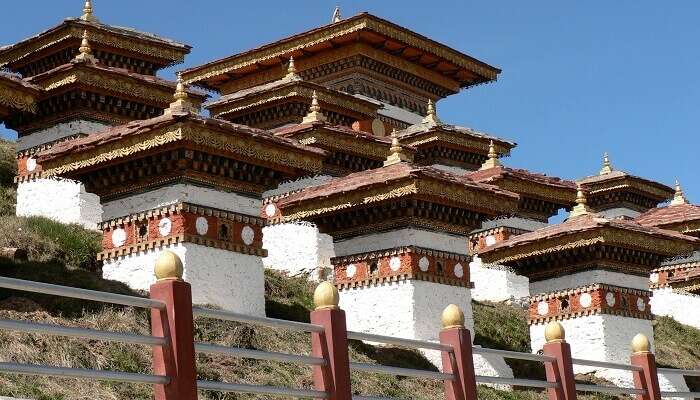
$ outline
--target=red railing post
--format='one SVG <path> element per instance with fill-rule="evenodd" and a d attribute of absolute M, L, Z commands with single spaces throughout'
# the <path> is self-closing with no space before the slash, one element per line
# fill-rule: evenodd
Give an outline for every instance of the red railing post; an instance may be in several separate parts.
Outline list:
<path fill-rule="evenodd" d="M 655 360 L 655 356 L 650 350 L 650 343 L 647 337 L 640 333 L 633 338 L 632 345 L 633 352 L 631 356 L 631 365 L 639 367 L 643 370 L 639 371 L 633 371 L 633 376 L 635 388 L 645 390 L 644 394 L 635 396 L 639 400 L 660 400 L 661 396 L 657 369 Z"/>
<path fill-rule="evenodd" d="M 470 331 L 464 327 L 464 315 L 457 305 L 451 304 L 445 308 L 442 314 L 442 320 L 443 328 L 439 335 L 440 343 L 452 347 L 453 352 L 442 351 L 442 361 L 443 373 L 454 374 L 454 380 L 445 380 L 445 394 L 446 400 L 477 400 L 476 380 L 473 362 L 472 344 Z"/>
<path fill-rule="evenodd" d="M 570 345 L 565 340 L 565 332 L 563 326 L 556 321 L 552 321 L 545 327 L 545 335 L 546 343 L 543 348 L 544 355 L 557 359 L 552 362 L 545 362 L 545 368 L 547 381 L 558 385 L 558 388 L 548 388 L 548 398 L 551 400 L 576 400 L 576 392 L 571 351 Z"/>
<path fill-rule="evenodd" d="M 174 252 L 165 251 L 160 254 L 155 266 L 155 273 L 158 281 L 150 287 L 150 298 L 166 302 L 166 308 L 162 310 L 156 309 L 151 309 L 152 336 L 168 337 L 169 342 L 167 346 L 153 348 L 153 369 L 155 374 L 168 376 L 172 380 L 166 385 L 155 385 L 154 390 L 154 400 L 197 400 L 196 367 L 194 344 L 194 335 L 191 288 L 189 284 L 182 280 L 183 268 L 181 260 Z"/>
<path fill-rule="evenodd" d="M 327 392 L 330 400 L 352 400 L 350 377 L 349 352 L 345 312 L 338 307 L 339 301 L 339 296 L 337 288 L 329 282 L 322 282 L 316 289 L 314 295 L 315 310 L 311 312 L 310 319 L 312 324 L 323 326 L 326 331 L 319 333 L 312 333 L 312 355 L 326 359 L 327 366 L 313 366 L 313 373 L 314 385 L 317 390 Z"/>

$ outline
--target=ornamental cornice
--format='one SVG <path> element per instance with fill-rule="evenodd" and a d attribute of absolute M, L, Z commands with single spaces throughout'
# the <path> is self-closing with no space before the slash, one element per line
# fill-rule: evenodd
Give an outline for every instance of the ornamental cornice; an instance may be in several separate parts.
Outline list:
<path fill-rule="evenodd" d="M 4 85 L 0 85 L 0 104 L 14 110 L 35 113 L 37 110 L 36 98 L 35 97 L 20 90 Z"/>
<path fill-rule="evenodd" d="M 512 192 L 525 194 L 529 197 L 558 204 L 567 205 L 573 205 L 575 198 L 575 189 L 554 188 L 548 185 L 539 183 L 535 181 L 528 181 L 512 178 L 507 176 L 499 180 L 493 184 L 501 188 Z"/>
<path fill-rule="evenodd" d="M 345 153 L 353 153 L 361 156 L 379 160 L 385 160 L 389 152 L 390 142 L 385 145 L 369 140 L 364 140 L 346 137 L 320 129 L 312 132 L 305 133 L 299 136 L 299 142 L 308 145 L 314 145 Z"/>
<path fill-rule="evenodd" d="M 628 177 L 625 177 L 625 183 L 619 185 L 617 180 L 605 181 L 583 184 L 582 186 L 591 188 L 588 195 L 591 197 L 608 192 L 610 192 L 633 189 L 643 194 L 655 196 L 662 199 L 667 199 L 671 197 L 673 193 L 661 189 L 651 185 L 642 183 Z"/>

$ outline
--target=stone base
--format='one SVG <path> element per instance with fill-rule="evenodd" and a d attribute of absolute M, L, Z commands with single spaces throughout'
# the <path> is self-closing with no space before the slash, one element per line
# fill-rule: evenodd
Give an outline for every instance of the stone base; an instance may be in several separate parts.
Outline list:
<path fill-rule="evenodd" d="M 263 229 L 263 246 L 268 252 L 268 256 L 263 259 L 263 263 L 266 268 L 284 271 L 292 275 L 308 274 L 309 278 L 313 280 L 325 280 L 333 269 L 330 259 L 335 256 L 332 236 L 321 234 L 314 225 L 302 223 L 291 223 L 268 226 Z"/>
<path fill-rule="evenodd" d="M 452 286 L 430 282 L 413 280 L 404 280 L 380 283 L 367 286 L 340 290 L 340 307 L 346 312 L 348 330 L 395 337 L 431 341 L 438 341 L 439 332 L 442 328 L 441 313 L 448 304 L 456 304 L 465 313 L 465 326 L 474 333 L 474 327 L 470 289 L 464 287 Z M 493 376 L 513 377 L 511 370 L 501 357 L 474 356 L 477 374 Z M 436 366 L 441 367 L 440 351 L 420 350 Z"/>
<path fill-rule="evenodd" d="M 700 309 L 700 296 L 696 295 L 674 292 L 672 288 L 661 288 L 652 290 L 651 305 L 651 310 L 653 314 L 661 316 L 667 316 L 673 318 L 679 323 L 691 326 L 700 330 L 700 313 L 696 311 Z"/>
<path fill-rule="evenodd" d="M 566 341 L 571 345 L 572 357 L 589 360 L 629 364 L 631 352 L 631 341 L 636 334 L 641 333 L 648 337 L 653 347 L 653 329 L 651 321 L 642 319 L 603 314 L 577 317 L 558 321 L 564 326 Z M 542 349 L 545 342 L 544 332 L 546 323 L 538 323 L 530 326 L 531 347 L 534 354 Z M 578 365 L 574 365 L 574 372 L 582 374 L 601 371 L 601 368 Z"/>
<path fill-rule="evenodd" d="M 265 316 L 264 279 L 264 271 L 261 257 L 188 243 L 181 243 L 163 248 L 161 250 L 170 250 L 180 255 L 184 268 L 184 279 L 192 285 L 193 303 L 202 305 L 207 304 L 219 307 L 226 310 L 248 315 Z M 137 290 L 147 290 L 155 280 L 153 269 L 160 250 L 137 253 L 111 260 L 105 260 L 103 267 L 103 278 L 123 282 Z"/>
<path fill-rule="evenodd" d="M 98 223 L 102 222 L 102 209 L 99 196 L 86 192 L 85 187 L 79 182 L 66 179 L 51 178 L 49 179 L 40 179 L 19 183 L 17 190 L 17 198 L 16 215 L 25 217 L 34 216 L 46 217 L 67 224 L 78 224 L 88 229 L 97 229 Z"/>
<path fill-rule="evenodd" d="M 528 278 L 517 274 L 503 267 L 495 266 L 487 266 L 483 264 L 479 258 L 475 256 L 469 266 L 471 280 L 474 284 L 472 291 L 473 300 L 480 301 L 502 302 L 502 301 L 523 299 L 529 297 L 529 282 Z"/>

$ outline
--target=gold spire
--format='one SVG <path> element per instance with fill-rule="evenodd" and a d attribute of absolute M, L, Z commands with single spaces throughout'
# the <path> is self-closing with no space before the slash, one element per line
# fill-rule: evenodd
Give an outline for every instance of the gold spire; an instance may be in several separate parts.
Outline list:
<path fill-rule="evenodd" d="M 99 22 L 97 18 L 93 15 L 93 11 L 92 2 L 91 0 L 86 0 L 84 4 L 83 10 L 83 14 L 80 18 L 81 20 L 89 22 Z"/>
<path fill-rule="evenodd" d="M 289 79 L 290 78 L 300 78 L 298 74 L 298 72 L 295 66 L 295 62 L 293 56 L 290 56 L 287 71 L 285 78 Z"/>
<path fill-rule="evenodd" d="M 499 159 L 499 157 L 494 144 L 493 140 L 491 140 L 489 145 L 489 149 L 488 158 L 481 166 L 480 170 L 484 170 L 497 167 L 502 165 Z"/>
<path fill-rule="evenodd" d="M 341 21 L 342 20 L 340 8 L 339 6 L 336 6 L 334 12 L 333 11 L 332 23 L 336 23 Z"/>
<path fill-rule="evenodd" d="M 308 114 L 303 118 L 302 123 L 324 122 L 327 120 L 325 116 L 321 111 L 320 105 L 319 105 L 316 91 L 314 89 L 312 96 L 312 102 Z"/>
<path fill-rule="evenodd" d="M 601 170 L 600 171 L 600 175 L 604 175 L 613 172 L 613 169 L 611 163 L 609 159 L 609 156 L 607 152 L 605 152 L 603 158 L 603 166 Z"/>
<path fill-rule="evenodd" d="M 408 154 L 400 143 L 397 132 L 394 128 L 391 134 L 392 144 L 390 148 L 390 154 L 384 162 L 383 166 L 388 166 L 402 162 L 408 162 L 412 161 L 412 156 Z"/>
<path fill-rule="evenodd" d="M 675 192 L 674 197 L 670 204 L 672 206 L 685 204 L 689 204 L 686 198 L 685 197 L 684 193 L 678 180 L 676 178 L 675 187 Z"/>
<path fill-rule="evenodd" d="M 587 204 L 587 200 L 583 188 L 579 185 L 577 189 L 576 205 L 572 210 L 568 218 L 572 218 L 585 215 L 592 213 L 591 209 Z"/>
<path fill-rule="evenodd" d="M 170 105 L 169 109 L 165 110 L 165 114 L 170 114 L 174 112 L 183 113 L 197 113 L 197 108 L 193 105 L 189 99 L 189 96 L 186 90 L 186 86 L 182 79 L 181 73 L 177 73 L 177 83 L 175 92 L 173 96 L 174 101 Z"/>
<path fill-rule="evenodd" d="M 436 110 L 434 102 L 430 99 L 428 101 L 427 110 L 427 114 L 422 121 L 422 123 L 432 123 L 437 124 L 441 122 L 437 116 Z"/>
<path fill-rule="evenodd" d="M 79 49 L 79 53 L 75 59 L 79 61 L 85 61 L 96 62 L 97 60 L 92 53 L 92 52 L 88 38 L 87 30 L 84 30 L 82 38 L 81 45 Z"/>

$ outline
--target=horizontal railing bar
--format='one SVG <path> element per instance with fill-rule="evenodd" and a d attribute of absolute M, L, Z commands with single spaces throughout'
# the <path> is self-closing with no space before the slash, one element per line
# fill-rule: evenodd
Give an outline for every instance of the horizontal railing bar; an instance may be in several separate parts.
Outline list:
<path fill-rule="evenodd" d="M 156 346 L 163 346 L 168 343 L 167 339 L 162 337 L 144 336 L 135 334 L 114 332 L 61 326 L 48 324 L 42 324 L 29 322 L 5 320 L 0 319 L 0 329 L 25 332 L 28 333 L 38 333 L 66 337 L 72 337 L 101 340 L 115 342 L 147 345 Z"/>
<path fill-rule="evenodd" d="M 362 396 L 356 395 L 351 397 L 354 400 L 395 400 L 397 399 L 384 397 L 372 396 Z"/>
<path fill-rule="evenodd" d="M 573 358 L 572 361 L 573 364 L 605 368 L 632 371 L 642 371 L 642 367 L 626 364 L 598 361 L 581 359 Z"/>
<path fill-rule="evenodd" d="M 641 389 L 623 387 L 609 386 L 598 385 L 580 384 L 576 384 L 575 388 L 578 391 L 592 392 L 614 394 L 632 394 L 643 395 L 647 392 L 645 390 Z"/>
<path fill-rule="evenodd" d="M 165 303 L 161 301 L 125 295 L 104 292 L 50 284 L 4 277 L 0 277 L 0 287 L 8 289 L 31 292 L 49 295 L 53 295 L 72 298 L 137 307 L 163 309 L 165 308 Z"/>
<path fill-rule="evenodd" d="M 193 307 L 193 314 L 196 316 L 246 323 L 261 325 L 272 327 L 278 327 L 308 332 L 314 332 L 319 333 L 324 332 L 324 328 L 321 326 L 307 323 L 262 317 L 253 316 L 218 310 L 209 309 L 197 307 Z"/>
<path fill-rule="evenodd" d="M 678 374 L 688 376 L 700 376 L 700 370 L 675 369 L 673 368 L 658 368 L 657 371 L 658 373 L 669 374 Z"/>
<path fill-rule="evenodd" d="M 661 397 L 667 397 L 686 398 L 700 398 L 700 392 L 671 392 L 664 391 L 660 392 Z"/>
<path fill-rule="evenodd" d="M 454 380 L 454 375 L 445 373 L 423 370 L 405 368 L 395 367 L 373 364 L 350 362 L 350 369 L 354 370 L 394 375 L 415 377 L 424 378 L 444 380 Z"/>
<path fill-rule="evenodd" d="M 473 346 L 473 354 L 491 354 L 503 356 L 505 358 L 525 360 L 529 360 L 543 362 L 552 362 L 557 361 L 555 357 L 546 356 L 537 354 L 525 353 L 503 350 L 497 349 L 485 348 L 477 346 Z"/>
<path fill-rule="evenodd" d="M 195 343 L 195 350 L 201 353 L 227 355 L 242 358 L 283 362 L 323 366 L 327 364 L 325 359 L 318 357 L 306 356 L 264 351 L 231 347 L 202 343 Z"/>
<path fill-rule="evenodd" d="M 348 331 L 348 339 L 359 340 L 404 346 L 409 347 L 427 349 L 432 349 L 442 351 L 453 351 L 452 347 L 438 343 L 426 341 L 391 337 L 382 335 L 369 334 L 360 332 Z"/>
<path fill-rule="evenodd" d="M 485 376 L 480 376 L 476 375 L 476 382 L 479 383 L 497 384 L 527 387 L 546 388 L 555 388 L 559 385 L 553 382 L 525 379 L 505 378 L 501 377 Z"/>
<path fill-rule="evenodd" d="M 199 390 L 219 391 L 228 392 L 248 393 L 287 396 L 305 398 L 329 398 L 328 394 L 325 392 L 313 390 L 296 389 L 270 386 L 228 383 L 220 382 L 198 380 L 197 385 Z"/>
<path fill-rule="evenodd" d="M 171 378 L 163 376 L 110 371 L 98 370 L 69 368 L 10 363 L 1 362 L 0 365 L 0 373 L 11 373 L 25 375 L 82 378 L 110 381 L 149 384 L 168 384 Z"/>

